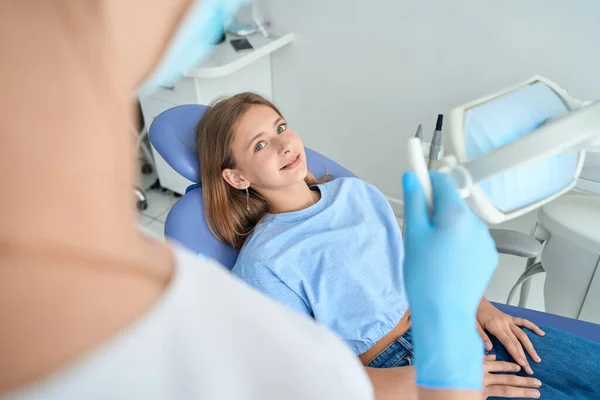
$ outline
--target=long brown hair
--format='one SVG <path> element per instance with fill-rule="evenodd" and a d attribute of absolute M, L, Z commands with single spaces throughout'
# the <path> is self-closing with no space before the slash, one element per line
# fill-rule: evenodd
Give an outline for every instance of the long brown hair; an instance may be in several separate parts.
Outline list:
<path fill-rule="evenodd" d="M 209 228 L 214 236 L 221 241 L 235 248 L 240 248 L 248 236 L 269 210 L 269 206 L 264 198 L 250 187 L 248 203 L 246 197 L 246 191 L 237 189 L 228 184 L 221 174 L 224 169 L 237 167 L 232 152 L 232 145 L 235 124 L 250 106 L 257 105 L 267 106 L 281 116 L 283 115 L 274 104 L 261 96 L 253 93 L 246 92 L 216 101 L 203 115 L 196 128 L 196 139 L 198 159 L 200 163 L 201 177 L 205 214 Z M 318 180 L 309 172 L 304 180 L 309 186 L 326 181 L 327 177 Z"/>

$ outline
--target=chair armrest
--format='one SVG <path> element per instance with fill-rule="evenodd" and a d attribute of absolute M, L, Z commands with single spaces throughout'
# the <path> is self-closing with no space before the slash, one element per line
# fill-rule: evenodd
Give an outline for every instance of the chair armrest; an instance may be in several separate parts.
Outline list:
<path fill-rule="evenodd" d="M 538 240 L 531 236 L 520 232 L 501 229 L 490 229 L 490 232 L 495 242 L 497 251 L 501 254 L 505 254 L 528 258 L 534 258 L 540 256 L 542 249 L 542 245 Z"/>

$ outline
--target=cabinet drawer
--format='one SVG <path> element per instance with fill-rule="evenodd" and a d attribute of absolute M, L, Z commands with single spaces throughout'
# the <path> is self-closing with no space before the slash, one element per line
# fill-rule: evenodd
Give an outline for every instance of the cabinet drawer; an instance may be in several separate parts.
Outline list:
<path fill-rule="evenodd" d="M 186 104 L 193 104 L 197 103 L 197 97 L 196 95 L 194 78 L 184 77 L 173 84 L 172 86 L 159 88 L 151 97 L 166 101 L 177 105 Z"/>

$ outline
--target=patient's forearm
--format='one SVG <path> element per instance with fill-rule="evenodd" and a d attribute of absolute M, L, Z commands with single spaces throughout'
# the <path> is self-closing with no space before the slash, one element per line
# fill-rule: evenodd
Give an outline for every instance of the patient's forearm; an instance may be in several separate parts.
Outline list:
<path fill-rule="evenodd" d="M 365 367 L 374 388 L 375 396 L 375 400 L 417 400 L 417 391 L 415 383 L 415 370 L 411 365 L 406 367 L 388 368 L 375 368 Z"/>
<path fill-rule="evenodd" d="M 480 400 L 482 395 L 480 391 L 466 390 L 436 390 L 417 387 L 415 383 L 415 368 L 411 366 L 409 367 L 385 368 L 375 368 L 365 367 L 374 388 L 375 400 Z"/>
<path fill-rule="evenodd" d="M 428 389 L 420 387 L 418 389 L 418 400 L 480 400 L 482 397 L 482 393 L 478 391 L 466 390 L 440 390 Z"/>

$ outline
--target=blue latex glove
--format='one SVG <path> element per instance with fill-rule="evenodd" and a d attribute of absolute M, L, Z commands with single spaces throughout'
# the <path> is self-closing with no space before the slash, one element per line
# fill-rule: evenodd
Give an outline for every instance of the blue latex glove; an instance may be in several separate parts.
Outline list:
<path fill-rule="evenodd" d="M 481 389 L 483 385 L 483 344 L 476 328 L 476 310 L 486 287 L 498 263 L 498 255 L 487 226 L 475 215 L 459 196 L 454 184 L 448 175 L 430 171 L 433 192 L 434 208 L 433 217 L 429 213 L 426 198 L 414 173 L 408 171 L 403 178 L 405 209 L 405 248 L 404 279 L 411 311 L 417 385 L 437 389 Z"/>

